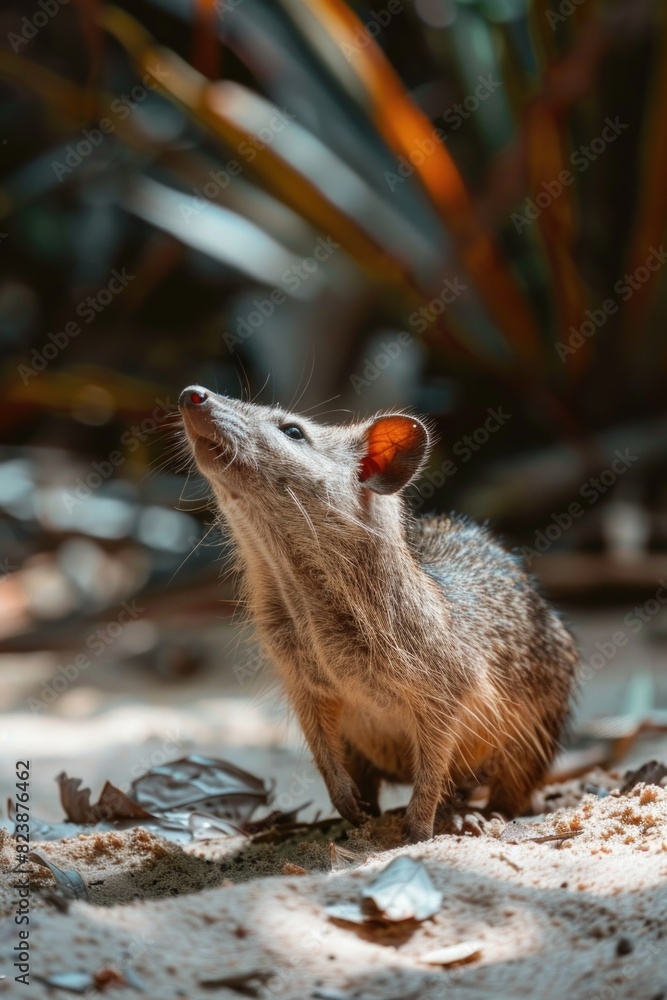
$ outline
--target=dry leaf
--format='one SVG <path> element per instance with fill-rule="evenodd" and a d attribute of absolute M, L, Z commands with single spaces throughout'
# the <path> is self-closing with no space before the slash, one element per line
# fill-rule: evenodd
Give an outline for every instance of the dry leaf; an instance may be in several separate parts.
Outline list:
<path fill-rule="evenodd" d="M 50 861 L 41 853 L 37 851 L 31 851 L 28 856 L 30 860 L 32 860 L 44 867 L 48 868 L 53 875 L 59 888 L 62 892 L 64 896 L 79 899 L 88 899 L 88 894 L 84 881 L 79 873 L 73 870 L 67 870 L 61 869 Z"/>
<path fill-rule="evenodd" d="M 160 813 L 183 810 L 199 810 L 239 822 L 247 822 L 257 806 L 268 804 L 268 790 L 260 779 L 223 760 L 195 755 L 191 755 L 155 768 L 132 783 L 132 792 L 137 802 L 153 813 Z"/>
<path fill-rule="evenodd" d="M 628 771 L 624 776 L 624 783 L 620 790 L 622 794 L 626 794 L 634 788 L 637 784 L 641 783 L 659 785 L 663 777 L 667 776 L 667 766 L 661 762 L 653 760 L 646 763 L 634 771 Z"/>
<path fill-rule="evenodd" d="M 61 772 L 56 779 L 59 785 L 61 802 L 67 818 L 76 823 L 88 824 L 96 822 L 96 817 L 90 803 L 90 789 L 78 787 L 82 784 L 82 778 L 69 778 L 65 772 Z"/>
<path fill-rule="evenodd" d="M 193 839 L 197 841 L 206 841 L 228 836 L 247 836 L 243 830 L 229 821 L 203 812 L 194 811 L 188 815 L 187 825 L 192 834 Z"/>
<path fill-rule="evenodd" d="M 359 901 L 330 904 L 325 908 L 330 918 L 360 925 L 373 922 L 399 922 L 408 920 L 421 921 L 433 916 L 441 907 L 443 895 L 434 888 L 423 862 L 404 856 L 394 859 L 369 885 L 362 888 Z"/>
<path fill-rule="evenodd" d="M 93 824 L 102 821 L 111 821 L 119 819 L 154 819 L 151 815 L 139 804 L 109 782 L 105 783 L 98 801 L 95 805 L 90 805 L 90 788 L 80 788 L 83 779 L 68 777 L 65 772 L 61 772 L 56 779 L 59 785 L 61 802 L 67 818 L 73 822 L 83 824 Z"/>
<path fill-rule="evenodd" d="M 152 815 L 144 809 L 141 805 L 108 781 L 106 781 L 97 804 L 93 807 L 99 815 L 100 819 L 112 820 L 121 819 L 153 819 Z"/>
<path fill-rule="evenodd" d="M 394 859 L 369 885 L 362 889 L 361 895 L 367 913 L 367 907 L 375 907 L 381 918 L 391 921 L 399 921 L 411 919 L 420 921 L 432 916 L 441 908 L 443 896 L 433 885 L 423 862 L 403 855 Z"/>

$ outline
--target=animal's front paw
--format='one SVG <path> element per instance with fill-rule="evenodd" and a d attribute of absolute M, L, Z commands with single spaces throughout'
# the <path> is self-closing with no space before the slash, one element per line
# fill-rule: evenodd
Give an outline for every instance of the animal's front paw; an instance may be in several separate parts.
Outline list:
<path fill-rule="evenodd" d="M 403 827 L 405 843 L 410 844 L 416 844 L 431 839 L 433 835 L 433 830 L 422 824 L 413 824 L 406 820 Z"/>
<path fill-rule="evenodd" d="M 412 817 L 408 810 L 403 823 L 403 832 L 406 843 L 412 844 L 431 839 L 434 835 L 433 825 L 418 817 Z"/>
<path fill-rule="evenodd" d="M 359 826 L 368 818 L 369 812 L 369 806 L 361 800 L 359 791 L 353 783 L 329 791 L 333 806 L 338 810 L 342 817 L 354 825 Z"/>

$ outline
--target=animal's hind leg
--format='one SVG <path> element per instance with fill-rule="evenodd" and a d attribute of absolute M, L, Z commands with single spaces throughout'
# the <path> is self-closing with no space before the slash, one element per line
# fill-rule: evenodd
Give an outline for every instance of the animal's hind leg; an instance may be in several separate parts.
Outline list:
<path fill-rule="evenodd" d="M 346 756 L 346 767 L 360 794 L 361 805 L 365 812 L 373 816 L 379 816 L 381 812 L 379 804 L 379 794 L 381 782 L 381 774 L 373 764 L 357 749 L 348 745 Z"/>

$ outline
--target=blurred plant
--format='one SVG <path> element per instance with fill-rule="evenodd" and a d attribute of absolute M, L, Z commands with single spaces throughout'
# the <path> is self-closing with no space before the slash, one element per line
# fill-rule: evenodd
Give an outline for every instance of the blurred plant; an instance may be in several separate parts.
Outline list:
<path fill-rule="evenodd" d="M 44 344 L 43 316 L 64 325 L 85 290 L 105 288 L 113 268 L 127 267 L 135 279 L 94 325 L 95 335 L 71 345 L 69 378 L 91 379 L 75 362 L 96 363 L 98 385 L 115 387 L 120 373 L 139 372 L 146 384 L 132 383 L 149 406 L 157 381 L 182 380 L 183 364 L 226 384 L 233 360 L 229 344 L 242 343 L 246 356 L 273 369 L 278 390 L 294 380 L 295 357 L 318 338 L 317 390 L 338 391 L 378 330 L 406 328 L 424 344 L 431 362 L 426 384 L 437 374 L 455 375 L 463 397 L 487 409 L 491 387 L 529 417 L 526 442 L 568 436 L 573 440 L 629 417 L 651 417 L 664 409 L 665 348 L 661 337 L 667 291 L 662 244 L 667 218 L 667 58 L 667 12 L 658 0 L 409 0 L 368 7 L 334 0 L 129 0 L 123 5 L 81 1 L 58 9 L 38 20 L 11 9 L 2 16 L 8 44 L 0 56 L 7 177 L 0 196 L 1 253 L 10 261 L 0 293 L 6 351 L 4 401 L 14 423 L 21 406 L 69 412 L 59 376 L 64 357 L 26 385 L 15 373 L 29 355 L 30 337 Z M 438 413 L 451 406 L 438 392 L 415 399 Z"/>

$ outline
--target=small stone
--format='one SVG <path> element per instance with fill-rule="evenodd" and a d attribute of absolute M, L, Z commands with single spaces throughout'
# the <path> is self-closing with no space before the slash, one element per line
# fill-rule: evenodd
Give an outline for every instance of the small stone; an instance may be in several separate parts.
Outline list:
<path fill-rule="evenodd" d="M 619 956 L 623 956 L 631 953 L 634 949 L 634 944 L 628 937 L 620 937 L 616 946 L 616 954 Z"/>

